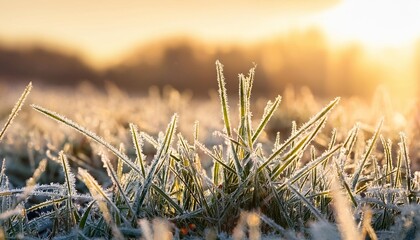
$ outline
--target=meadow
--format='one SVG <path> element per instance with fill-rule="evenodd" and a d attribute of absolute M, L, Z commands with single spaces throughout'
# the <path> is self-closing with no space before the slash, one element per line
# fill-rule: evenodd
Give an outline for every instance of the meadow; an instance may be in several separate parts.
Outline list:
<path fill-rule="evenodd" d="M 86 84 L 71 90 L 63 88 L 39 88 L 35 82 L 26 87 L 0 90 L 0 115 L 3 127 L 0 133 L 0 156 L 2 160 L 0 185 L 0 239 L 88 239 L 93 238 L 118 239 L 345 239 L 418 239 L 420 235 L 420 107 L 415 101 L 396 107 L 386 91 L 378 89 L 371 101 L 354 98 L 321 99 L 312 95 L 309 88 L 296 90 L 289 88 L 274 99 L 252 96 L 255 69 L 239 75 L 237 93 L 227 92 L 222 63 L 216 61 L 216 67 L 218 92 L 212 92 L 208 99 L 196 99 L 188 92 L 180 92 L 169 87 L 162 90 L 152 88 L 144 95 L 129 95 L 114 85 L 108 84 L 105 92 L 96 90 L 95 86 Z"/>

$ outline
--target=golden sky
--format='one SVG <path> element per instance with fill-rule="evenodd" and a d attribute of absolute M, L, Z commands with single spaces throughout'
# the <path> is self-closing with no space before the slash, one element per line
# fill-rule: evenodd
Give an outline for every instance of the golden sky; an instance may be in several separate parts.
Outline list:
<path fill-rule="evenodd" d="M 256 40 L 292 30 L 310 27 L 317 27 L 324 31 L 332 41 L 341 42 L 356 41 L 374 47 L 408 45 L 420 38 L 420 1 L 416 0 L 395 1 L 391 0 L 350 0 L 346 1 L 326 0 L 234 0 L 227 1 L 217 0 L 206 1 L 202 0 L 158 0 L 150 1 L 128 0 L 74 0 L 70 1 L 50 0 L 25 1 L 21 0 L 0 0 L 0 42 L 9 44 L 28 43 L 33 41 L 68 47 L 81 53 L 92 60 L 100 62 L 127 51 L 142 43 L 168 36 L 188 35 L 212 41 L 243 42 Z"/>

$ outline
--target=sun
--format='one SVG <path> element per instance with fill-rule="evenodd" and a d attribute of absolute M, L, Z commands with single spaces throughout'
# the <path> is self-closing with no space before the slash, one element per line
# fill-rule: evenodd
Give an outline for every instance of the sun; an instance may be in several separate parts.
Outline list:
<path fill-rule="evenodd" d="M 420 1 L 408 0 L 403 2 L 388 0 L 348 0 L 340 3 L 317 16 L 320 23 L 325 32 L 332 38 L 339 41 L 358 41 L 370 47 L 399 46 L 411 44 L 420 39 Z"/>

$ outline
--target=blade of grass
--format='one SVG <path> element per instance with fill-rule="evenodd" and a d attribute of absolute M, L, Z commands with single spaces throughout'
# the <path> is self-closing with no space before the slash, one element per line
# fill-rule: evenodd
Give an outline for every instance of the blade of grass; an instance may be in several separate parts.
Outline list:
<path fill-rule="evenodd" d="M 88 206 L 83 214 L 81 219 L 80 220 L 79 225 L 79 229 L 84 229 L 86 225 L 87 219 L 91 211 L 93 204 L 94 206 L 95 201 L 92 201 Z"/>
<path fill-rule="evenodd" d="M 272 192 L 274 196 L 275 202 L 280 210 L 280 213 L 286 222 L 288 227 L 291 228 L 294 226 L 293 221 L 290 216 L 286 210 L 285 204 L 283 200 L 281 198 L 278 192 L 278 191 L 272 182 L 273 181 L 269 181 L 268 183 Z"/>
<path fill-rule="evenodd" d="M 117 187 L 120 193 L 124 200 L 125 201 L 130 213 L 131 214 L 129 215 L 134 217 L 134 211 L 127 196 L 122 187 L 120 183 L 117 175 L 111 164 L 109 159 L 107 158 L 105 154 L 101 154 L 101 158 L 107 171 L 108 175 L 111 179 L 115 187 L 116 186 Z"/>
<path fill-rule="evenodd" d="M 122 182 L 123 172 L 123 163 L 122 159 L 118 158 L 117 165 L 117 176 L 120 182 L 121 180 Z M 121 152 L 125 152 L 124 144 L 121 143 L 120 146 L 119 151 Z"/>
<path fill-rule="evenodd" d="M 132 136 L 132 140 L 136 151 L 137 158 L 137 162 L 140 166 L 143 178 L 145 178 L 146 174 L 145 168 L 144 165 L 144 157 L 142 151 L 142 142 L 140 134 L 139 134 L 137 126 L 134 126 L 136 125 L 130 123 L 130 128 Z"/>
<path fill-rule="evenodd" d="M 239 130 L 239 134 L 244 140 L 245 138 L 245 132 L 246 128 L 245 124 L 245 120 L 247 116 L 247 112 L 246 107 L 247 103 L 246 102 L 246 80 L 243 74 L 239 74 L 239 117 L 240 121 Z"/>
<path fill-rule="evenodd" d="M 331 139 L 328 145 L 328 150 L 331 150 L 333 146 L 337 145 L 336 144 L 337 138 L 337 130 L 335 127 L 332 131 L 332 134 Z"/>
<path fill-rule="evenodd" d="M 381 119 L 372 138 L 369 140 L 368 147 L 364 155 L 361 163 L 355 173 L 353 177 L 351 188 L 353 192 L 355 190 L 359 180 L 361 174 L 367 161 L 375 146 L 382 126 L 383 124 L 383 119 Z"/>
<path fill-rule="evenodd" d="M 303 133 L 307 130 L 313 125 L 326 116 L 328 112 L 330 112 L 338 102 L 339 102 L 340 98 L 335 99 L 316 115 L 313 117 L 306 123 L 284 143 L 273 153 L 268 158 L 258 169 L 258 173 L 262 170 L 273 160 L 282 152 L 297 138 Z"/>
<path fill-rule="evenodd" d="M 65 197 L 61 198 L 55 199 L 43 201 L 42 203 L 37 204 L 30 207 L 25 210 L 26 212 L 30 212 L 43 208 L 53 205 L 53 204 L 57 204 L 67 200 L 67 197 Z"/>
<path fill-rule="evenodd" d="M 79 168 L 78 172 L 80 177 L 82 180 L 86 185 L 93 198 L 97 201 L 97 203 L 105 215 L 105 214 L 109 214 L 107 218 L 109 217 L 112 221 L 111 215 L 108 209 L 105 204 L 106 211 L 101 204 L 107 202 L 116 212 L 123 220 L 125 223 L 129 225 L 129 223 L 121 213 L 117 206 L 115 204 L 108 196 L 94 178 L 85 170 L 81 168 Z M 109 218 L 105 220 L 109 221 Z"/>
<path fill-rule="evenodd" d="M 231 126 L 230 120 L 229 117 L 229 108 L 228 104 L 227 93 L 225 85 L 226 85 L 225 79 L 223 73 L 223 66 L 218 60 L 216 61 L 217 79 L 219 87 L 219 94 L 220 100 L 222 107 L 222 114 L 225 126 L 225 128 L 226 132 L 229 137 L 232 137 Z"/>
<path fill-rule="evenodd" d="M 75 178 L 73 174 L 71 173 L 70 166 L 66 157 L 63 151 L 59 151 L 59 157 L 61 165 L 62 165 L 63 171 L 65 178 L 65 184 L 67 188 L 67 202 L 66 200 L 67 206 L 67 210 L 70 217 L 71 215 L 71 223 L 72 227 L 75 223 L 76 225 L 76 220 L 77 216 L 75 216 L 72 199 L 73 192 L 76 192 L 75 187 Z"/>
<path fill-rule="evenodd" d="M 151 164 L 149 171 L 140 191 L 136 192 L 135 209 L 136 215 L 138 215 L 142 205 L 149 190 L 155 176 L 156 171 L 157 167 L 163 158 L 163 157 L 167 155 L 170 147 L 170 145 L 173 139 L 176 128 L 177 120 L 177 116 L 178 115 L 174 114 L 167 128 L 164 138 L 164 140 L 159 149 Z"/>
<path fill-rule="evenodd" d="M 281 100 L 281 96 L 277 96 L 274 102 L 275 103 L 268 102 L 262 118 L 252 137 L 252 141 L 254 145 L 256 141 L 264 129 L 271 118 L 274 114 L 280 104 Z"/>
<path fill-rule="evenodd" d="M 236 174 L 236 171 L 232 168 L 227 165 L 224 161 L 214 154 L 201 143 L 197 141 L 195 143 L 196 147 L 197 146 L 207 155 L 209 156 L 221 165 L 227 170 L 235 174 Z"/>
<path fill-rule="evenodd" d="M 169 203 L 176 210 L 178 214 L 183 214 L 184 212 L 184 211 L 170 196 L 157 186 L 154 184 L 152 184 L 151 187 Z"/>
<path fill-rule="evenodd" d="M 390 186 L 394 186 L 394 182 L 393 184 L 394 179 L 392 173 L 393 168 L 391 148 L 392 150 L 392 143 L 390 139 L 389 138 L 387 142 L 383 136 L 381 136 L 381 140 L 384 150 L 385 157 L 386 161 L 386 173 L 385 173 L 387 177 L 384 182 L 388 182 L 392 185 Z"/>
<path fill-rule="evenodd" d="M 411 171 L 410 160 L 408 152 L 408 150 L 406 142 L 406 137 L 404 133 L 400 133 L 400 142 L 399 147 L 400 145 L 400 151 L 402 152 L 402 156 L 404 160 L 406 173 L 405 172 L 406 183 L 406 187 L 408 192 L 410 192 L 412 191 L 411 180 Z"/>
<path fill-rule="evenodd" d="M 285 184 L 293 184 L 304 176 L 308 174 L 317 166 L 324 161 L 328 159 L 340 149 L 341 149 L 342 145 L 340 144 L 338 145 L 337 145 L 327 152 L 313 161 L 312 161 L 309 163 L 304 167 L 295 172 L 288 180 Z"/>
<path fill-rule="evenodd" d="M 7 185 L 8 181 L 6 173 L 5 175 L 6 169 L 6 159 L 3 159 L 0 173 L 0 189 L 3 190 L 7 189 L 8 188 Z"/>
<path fill-rule="evenodd" d="M 201 172 L 200 171 L 201 166 L 196 167 L 197 163 L 196 164 L 190 156 L 194 156 L 194 153 L 190 153 L 190 149 L 188 146 L 188 144 L 181 134 L 180 133 L 178 137 L 182 152 L 184 153 L 185 158 L 189 161 L 189 165 L 188 168 L 191 174 L 193 180 L 193 184 L 197 190 L 198 195 L 200 200 L 200 205 L 205 207 L 208 213 L 209 211 L 210 213 L 210 209 L 207 203 L 206 197 L 204 195 L 205 189 L 204 191 L 203 184 L 203 177 Z"/>
<path fill-rule="evenodd" d="M 9 127 L 12 123 L 14 119 L 18 114 L 18 113 L 21 109 L 24 103 L 32 88 L 32 83 L 30 82 L 27 86 L 22 94 L 16 103 L 11 112 L 5 124 L 0 132 L 0 142 L 3 138 L 5 133 Z"/>
<path fill-rule="evenodd" d="M 318 220 L 318 221 L 327 222 L 325 218 L 324 218 L 319 210 L 314 206 L 313 205 L 310 201 L 296 190 L 292 185 L 288 184 L 288 189 L 289 189 L 304 203 Z"/>
<path fill-rule="evenodd" d="M 232 138 L 232 133 L 230 120 L 229 115 L 229 108 L 228 104 L 227 93 L 225 85 L 226 85 L 223 73 L 223 66 L 217 59 L 216 63 L 217 77 L 219 89 L 219 95 L 222 108 L 222 114 L 226 132 L 229 138 Z M 243 170 L 236 153 L 235 147 L 231 143 L 231 150 L 234 158 L 234 162 L 237 174 L 241 180 L 243 178 L 242 173 Z"/>
<path fill-rule="evenodd" d="M 272 180 L 276 179 L 279 175 L 281 175 L 286 168 L 290 166 L 292 162 L 296 160 L 301 152 L 300 150 L 302 149 L 309 137 L 310 136 L 305 136 L 304 138 L 300 140 L 298 144 L 295 145 L 293 149 L 291 149 L 291 150 L 283 160 L 283 161 L 276 166 L 272 171 L 271 178 Z M 261 166 L 257 171 L 261 169 L 262 172 Z"/>
<path fill-rule="evenodd" d="M 323 127 L 325 125 L 326 119 L 327 118 L 323 118 L 316 127 L 311 134 L 306 136 L 297 144 L 290 150 L 285 158 L 285 163 L 281 164 L 279 164 L 274 168 L 272 178 L 273 180 L 279 176 L 293 161 L 293 159 L 299 155 L 303 153 L 303 152 L 310 143 L 316 136 Z"/>
<path fill-rule="evenodd" d="M 64 124 L 76 130 L 95 141 L 103 146 L 119 158 L 132 169 L 139 173 L 140 174 L 142 174 L 142 172 L 126 155 L 122 153 L 116 148 L 108 143 L 102 138 L 100 137 L 96 134 L 90 131 L 69 119 L 54 112 L 46 109 L 42 107 L 35 105 L 31 105 L 35 110 L 43 114 L 56 121 Z"/>
<path fill-rule="evenodd" d="M 402 152 L 400 151 L 398 152 L 397 161 L 396 172 L 394 182 L 394 188 L 402 186 L 401 185 L 401 181 L 402 183 L 401 176 L 401 175 L 402 157 Z"/>
<path fill-rule="evenodd" d="M 349 155 L 353 148 L 356 142 L 358 134 L 360 128 L 360 124 L 356 124 L 349 132 L 347 137 L 344 143 L 344 147 L 346 150 L 347 155 Z"/>
<path fill-rule="evenodd" d="M 343 173 L 344 172 L 340 171 L 339 163 L 338 165 L 337 161 L 334 161 L 334 162 L 336 169 L 336 173 L 338 177 L 339 182 L 343 185 L 346 191 L 354 206 L 355 207 L 359 206 L 352 192 L 350 187 L 345 179 L 344 175 L 343 177 Z M 343 156 L 339 156 L 339 158 L 341 157 Z"/>

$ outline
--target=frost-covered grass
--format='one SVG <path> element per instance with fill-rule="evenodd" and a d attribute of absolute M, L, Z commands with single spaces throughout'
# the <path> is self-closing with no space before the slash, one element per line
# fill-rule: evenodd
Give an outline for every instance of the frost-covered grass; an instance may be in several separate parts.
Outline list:
<path fill-rule="evenodd" d="M 219 106 L 213 105 L 214 101 L 191 102 L 189 96 L 172 90 L 161 96 L 152 90 L 149 97 L 138 99 L 128 97 L 111 85 L 108 96 L 81 89 L 79 95 L 63 93 L 61 99 L 43 92 L 41 97 L 34 90 L 31 108 L 26 108 L 16 117 L 31 89 L 30 84 L 16 104 L 1 133 L 0 153 L 4 159 L 0 179 L 0 238 L 56 238 L 60 239 L 89 238 L 116 238 L 169 239 L 173 238 L 242 239 L 278 238 L 289 239 L 365 239 L 367 235 L 372 239 L 415 239 L 420 237 L 420 192 L 420 174 L 409 167 L 412 157 L 416 162 L 420 149 L 415 143 L 419 140 L 419 121 L 416 111 L 410 115 L 400 115 L 380 107 L 383 117 L 361 104 L 341 103 L 339 97 L 321 107 L 308 92 L 299 98 L 288 92 L 269 101 L 261 108 L 261 100 L 252 101 L 251 94 L 255 69 L 251 69 L 248 75 L 239 75 L 239 94 L 235 104 L 230 104 L 231 96 L 226 91 L 222 65 L 216 61 Z M 288 102 L 282 112 L 282 101 Z M 380 105 L 384 101 L 379 100 L 374 103 Z M 170 123 L 161 124 L 164 118 Z M 16 123 L 10 126 L 14 118 Z"/>

